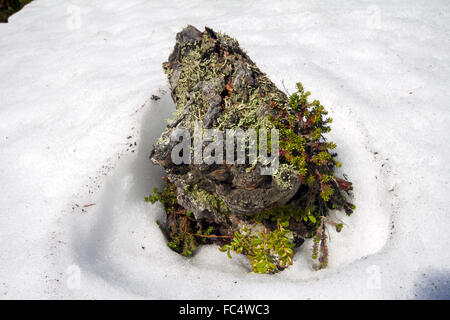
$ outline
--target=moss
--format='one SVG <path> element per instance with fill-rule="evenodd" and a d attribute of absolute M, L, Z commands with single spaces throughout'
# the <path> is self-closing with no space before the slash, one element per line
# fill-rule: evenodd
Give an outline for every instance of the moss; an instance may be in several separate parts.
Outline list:
<path fill-rule="evenodd" d="M 350 182 L 337 178 L 334 174 L 335 167 L 339 167 L 340 163 L 334 159 L 338 155 L 330 151 L 337 147 L 334 143 L 326 141 L 322 135 L 330 131 L 329 125 L 333 120 L 326 117 L 327 112 L 317 99 L 308 103 L 309 92 L 305 92 L 302 85 L 297 83 L 298 91 L 289 97 L 289 102 L 285 104 L 272 102 L 272 114 L 268 118 L 275 128 L 279 129 L 280 139 L 280 164 L 279 171 L 273 177 L 274 182 L 283 190 L 292 188 L 293 179 L 299 178 L 302 183 L 301 190 L 288 205 L 276 206 L 255 214 L 254 219 L 270 229 L 275 220 L 279 229 L 279 223 L 284 223 L 287 231 L 290 222 L 301 222 L 314 237 L 313 258 L 320 260 L 317 269 L 325 268 L 328 263 L 328 253 L 326 225 L 333 225 L 339 233 L 342 229 L 342 223 L 335 222 L 328 218 L 329 211 L 335 209 L 344 209 L 347 214 L 351 214 L 355 206 L 349 202 L 343 193 L 347 193 L 352 187 Z M 274 264 L 270 257 L 270 248 L 264 247 L 265 253 L 260 252 L 260 240 L 253 235 L 238 233 L 230 245 L 221 249 L 225 251 L 233 250 L 247 255 L 251 262 L 253 271 L 262 273 L 274 272 Z M 259 252 L 257 261 L 255 266 L 255 256 L 253 252 Z M 249 108 L 251 117 L 254 108 Z"/>
<path fill-rule="evenodd" d="M 167 178 L 163 178 L 167 185 L 161 192 L 154 188 L 153 193 L 143 199 L 147 202 L 151 202 L 153 204 L 160 201 L 164 206 L 167 217 L 167 228 L 168 246 L 174 251 L 186 257 L 192 256 L 199 245 L 204 244 L 211 243 L 213 239 L 218 236 L 213 235 L 214 230 L 213 226 L 201 221 L 197 221 L 191 212 L 180 206 L 177 201 L 177 190 L 173 184 L 169 182 Z"/>
<path fill-rule="evenodd" d="M 318 99 L 311 102 L 308 101 L 309 91 L 305 92 L 302 84 L 297 82 L 297 91 L 289 97 L 289 103 L 283 107 L 278 105 L 274 106 L 275 114 L 269 118 L 280 133 L 280 162 L 293 166 L 305 185 L 312 189 L 316 184 L 319 193 L 323 200 L 328 203 L 327 206 L 331 206 L 331 202 L 336 207 L 349 207 L 349 205 L 343 197 L 339 196 L 332 201 L 332 196 L 339 193 L 339 184 L 335 182 L 334 168 L 341 165 L 335 160 L 336 154 L 330 153 L 336 146 L 333 142 L 328 142 L 323 138 L 323 134 L 331 130 L 329 126 L 333 119 L 325 117 L 328 113 Z"/>
<path fill-rule="evenodd" d="M 308 216 L 311 208 L 309 210 L 303 209 L 298 206 L 291 204 L 281 205 L 269 208 L 259 212 L 254 216 L 255 221 L 265 224 L 270 224 L 273 222 L 279 221 L 283 222 L 291 220 L 297 222 L 301 222 L 304 218 Z"/>
<path fill-rule="evenodd" d="M 245 254 L 249 260 L 252 271 L 256 273 L 274 273 L 285 268 L 293 263 L 293 250 L 294 244 L 292 240 L 292 233 L 286 229 L 288 222 L 283 222 L 277 221 L 277 227 L 272 231 L 265 229 L 257 234 L 250 233 L 249 230 L 245 230 L 241 233 L 236 231 L 233 239 L 230 244 L 226 244 L 220 248 L 221 251 L 226 252 L 229 258 L 232 258 L 231 251 L 241 254 Z"/>
<path fill-rule="evenodd" d="M 151 202 L 153 205 L 157 202 L 161 202 L 164 206 L 167 211 L 172 211 L 174 206 L 178 203 L 177 202 L 175 187 L 172 183 L 168 183 L 167 187 L 164 188 L 162 192 L 159 192 L 157 188 L 153 188 L 153 193 L 147 197 L 143 197 L 145 202 Z"/>
<path fill-rule="evenodd" d="M 211 208 L 220 213 L 225 214 L 229 213 L 230 211 L 225 202 L 218 196 L 214 194 L 208 192 L 203 189 L 199 188 L 197 184 L 192 186 L 187 186 L 186 190 L 193 198 L 197 200 L 203 205 L 207 208 Z"/>

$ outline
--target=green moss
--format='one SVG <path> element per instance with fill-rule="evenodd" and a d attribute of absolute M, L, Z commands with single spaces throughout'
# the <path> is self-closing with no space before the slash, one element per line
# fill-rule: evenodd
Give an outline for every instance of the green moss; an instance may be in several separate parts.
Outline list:
<path fill-rule="evenodd" d="M 144 197 L 144 201 L 147 202 L 154 204 L 157 202 L 161 202 L 164 205 L 165 209 L 171 211 L 173 208 L 177 203 L 177 201 L 175 187 L 173 184 L 168 184 L 168 186 L 164 188 L 162 192 L 158 191 L 158 190 L 155 186 L 153 189 L 153 193 L 148 196 L 149 197 Z"/>
<path fill-rule="evenodd" d="M 211 208 L 220 213 L 226 214 L 230 211 L 227 206 L 225 202 L 218 196 L 214 194 L 208 192 L 203 189 L 199 188 L 196 184 L 192 186 L 187 186 L 186 190 L 193 198 L 197 200 L 203 205 L 207 208 Z"/>
<path fill-rule="evenodd" d="M 153 204 L 160 201 L 164 206 L 167 216 L 167 228 L 168 246 L 174 251 L 186 257 L 192 256 L 199 245 L 209 243 L 217 236 L 213 235 L 214 229 L 212 226 L 196 220 L 192 212 L 188 211 L 179 205 L 177 201 L 177 191 L 174 185 L 165 178 L 167 185 L 162 191 L 158 191 L 155 187 L 152 192 L 154 193 L 143 199 L 147 202 L 151 202 Z M 165 231 L 161 226 L 159 227 L 164 231 Z"/>
<path fill-rule="evenodd" d="M 189 234 L 182 232 L 171 230 L 172 235 L 170 240 L 167 244 L 172 250 L 186 257 L 192 256 L 194 252 L 197 248 L 197 243 L 194 235 Z"/>
<path fill-rule="evenodd" d="M 279 221 L 284 222 L 292 220 L 298 222 L 302 221 L 306 217 L 310 214 L 311 211 L 314 211 L 314 208 L 303 209 L 298 206 L 291 204 L 281 205 L 269 208 L 259 212 L 254 217 L 255 221 L 265 224 L 269 224 L 273 222 Z"/>
<path fill-rule="evenodd" d="M 323 135 L 330 131 L 331 118 L 326 118 L 327 112 L 317 99 L 308 103 L 309 92 L 305 92 L 302 85 L 297 83 L 297 92 L 290 96 L 287 104 L 271 102 L 273 113 L 268 118 L 274 127 L 279 130 L 280 138 L 280 164 L 279 171 L 272 177 L 275 183 L 283 190 L 292 189 L 292 178 L 299 178 L 302 183 L 301 191 L 289 204 L 266 209 L 256 214 L 253 218 L 266 226 L 271 226 L 276 220 L 278 229 L 280 223 L 285 224 L 288 231 L 289 221 L 302 222 L 314 238 L 313 259 L 319 259 L 320 264 L 317 268 L 326 268 L 328 261 L 328 251 L 326 231 L 326 225 L 333 225 L 339 233 L 344 226 L 327 218 L 331 209 L 344 209 L 348 215 L 354 211 L 354 205 L 348 202 L 343 193 L 352 189 L 350 182 L 337 178 L 334 174 L 335 167 L 339 167 L 340 163 L 335 160 L 336 154 L 330 152 L 337 146 L 333 143 L 326 141 Z M 263 273 L 275 271 L 274 264 L 275 260 L 271 260 L 271 249 L 266 246 L 261 249 L 261 236 L 237 233 L 230 245 L 222 248 L 223 252 L 233 250 L 237 252 L 246 254 L 250 260 L 253 271 Z M 254 116 L 253 111 L 257 108 L 250 108 L 249 117 Z M 284 242 L 279 237 L 275 237 L 279 243 Z"/>
<path fill-rule="evenodd" d="M 286 229 L 289 223 L 278 221 L 276 229 L 272 231 L 265 230 L 256 234 L 250 233 L 248 228 L 241 233 L 236 231 L 233 239 L 230 244 L 222 246 L 220 250 L 227 253 L 229 258 L 232 258 L 231 251 L 241 254 L 245 254 L 249 260 L 252 271 L 256 273 L 274 273 L 285 268 L 293 263 L 292 259 L 294 254 L 293 250 L 294 244 L 292 240 L 292 235 L 290 231 Z"/>
<path fill-rule="evenodd" d="M 328 203 L 327 206 L 349 207 L 342 197 L 339 196 L 332 201 L 333 195 L 340 194 L 339 189 L 339 184 L 335 182 L 334 168 L 341 165 L 335 160 L 336 154 L 330 153 L 336 146 L 333 142 L 328 142 L 323 138 L 323 134 L 331 130 L 329 126 L 333 119 L 325 117 L 328 113 L 318 99 L 311 102 L 308 101 L 309 91 L 305 92 L 302 84 L 297 82 L 297 91 L 289 97 L 289 104 L 282 106 L 277 105 L 274 109 L 276 114 L 269 118 L 280 132 L 280 163 L 287 163 L 293 167 L 300 177 L 305 185 L 312 188 L 317 185 L 318 192 L 324 201 Z"/>

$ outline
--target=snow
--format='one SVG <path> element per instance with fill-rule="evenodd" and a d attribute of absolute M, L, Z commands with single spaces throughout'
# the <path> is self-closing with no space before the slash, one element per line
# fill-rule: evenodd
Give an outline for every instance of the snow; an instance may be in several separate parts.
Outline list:
<path fill-rule="evenodd" d="M 218 1 L 72 0 L 65 3 L 55 0 L 35 0 L 0 26 L 0 295 L 4 299 L 25 298 L 126 298 L 244 298 L 251 299 L 368 298 L 379 299 L 448 298 L 450 290 L 449 185 L 449 76 L 450 30 L 448 25 L 450 5 L 447 1 L 278 1 Z M 297 80 L 329 109 L 334 121 L 330 138 L 336 142 L 343 172 L 354 182 L 356 213 L 350 217 L 335 213 L 346 225 L 340 234 L 331 233 L 329 269 L 312 271 L 310 243 L 304 244 L 296 254 L 293 267 L 273 276 L 250 274 L 245 257 L 235 255 L 231 261 L 214 246 L 203 247 L 192 259 L 186 259 L 169 250 L 155 221 L 164 217 L 161 206 L 144 203 L 143 199 L 154 186 L 161 186 L 162 171 L 148 161 L 149 153 L 174 108 L 161 67 L 174 45 L 175 34 L 188 24 L 202 28 L 206 25 L 235 37 L 256 63 L 280 87 L 292 91 Z M 160 100 L 151 100 L 152 93 L 161 96 Z"/>

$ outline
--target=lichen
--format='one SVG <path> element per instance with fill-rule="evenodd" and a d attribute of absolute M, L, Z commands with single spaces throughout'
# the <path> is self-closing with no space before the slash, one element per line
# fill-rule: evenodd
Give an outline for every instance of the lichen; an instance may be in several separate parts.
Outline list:
<path fill-rule="evenodd" d="M 255 84 L 239 88 L 233 88 L 230 82 L 235 71 L 242 66 L 242 61 L 234 59 L 233 52 L 239 46 L 237 41 L 224 34 L 217 33 L 217 39 L 213 39 L 206 31 L 201 40 L 185 43 L 181 49 L 181 70 L 175 89 L 177 110 L 174 115 L 175 118 L 186 112 L 185 107 L 189 107 L 188 113 L 190 118 L 185 123 L 191 123 L 196 120 L 202 120 L 207 110 L 208 102 L 200 91 L 194 90 L 195 86 L 202 81 L 214 81 L 219 78 L 226 80 L 228 92 L 223 98 L 223 109 L 217 120 L 217 128 L 222 130 L 236 128 L 246 129 L 253 128 L 273 128 L 272 122 L 268 120 L 267 107 L 272 101 L 286 100 L 281 92 L 274 94 L 274 86 L 267 77 L 252 65 L 244 62 L 243 67 L 248 74 L 255 79 Z M 170 80 L 173 75 L 173 70 L 166 66 L 164 69 Z M 216 48 L 216 43 L 220 43 L 223 53 L 219 54 Z"/>
<path fill-rule="evenodd" d="M 226 204 L 218 195 L 210 193 L 203 189 L 198 187 L 198 185 L 194 185 L 192 186 L 187 186 L 185 190 L 195 199 L 197 200 L 206 207 L 214 210 L 219 213 L 226 214 L 230 212 L 230 211 Z"/>
<path fill-rule="evenodd" d="M 293 185 L 293 181 L 296 177 L 296 168 L 291 164 L 282 163 L 279 167 L 278 172 L 272 176 L 273 179 L 277 185 L 281 190 L 285 190 L 292 189 Z"/>
<path fill-rule="evenodd" d="M 239 128 L 244 130 L 249 129 L 258 129 L 262 128 L 266 129 L 270 129 L 274 127 L 273 123 L 269 121 L 269 117 L 265 114 L 267 109 L 265 102 L 258 97 L 258 91 L 253 88 L 248 88 L 248 100 L 236 98 L 236 96 L 232 94 L 225 98 L 224 111 L 218 121 L 218 129 L 230 129 Z"/>

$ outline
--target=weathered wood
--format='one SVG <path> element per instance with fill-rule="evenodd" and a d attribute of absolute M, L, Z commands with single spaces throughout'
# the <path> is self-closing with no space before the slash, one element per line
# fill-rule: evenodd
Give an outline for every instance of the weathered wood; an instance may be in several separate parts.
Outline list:
<path fill-rule="evenodd" d="M 284 172 L 284 179 L 289 182 L 289 187 L 281 186 L 270 176 L 261 176 L 260 165 L 174 165 L 170 160 L 171 150 L 175 143 L 170 141 L 170 134 L 177 128 L 189 129 L 192 137 L 194 121 L 201 121 L 204 128 L 217 128 L 221 130 L 239 128 L 244 130 L 252 128 L 257 129 L 271 126 L 267 119 L 270 112 L 270 103 L 287 103 L 287 97 L 259 69 L 241 48 L 236 40 L 207 28 L 203 33 L 190 25 L 177 34 L 175 47 L 168 60 L 163 66 L 169 80 L 173 99 L 177 109 L 176 116 L 170 123 L 152 152 L 151 158 L 154 163 L 165 167 L 169 180 L 177 186 L 178 201 L 186 209 L 193 212 L 197 219 L 205 219 L 236 228 L 241 215 L 250 215 L 276 204 L 286 203 L 298 189 L 300 182 L 295 173 Z"/>

